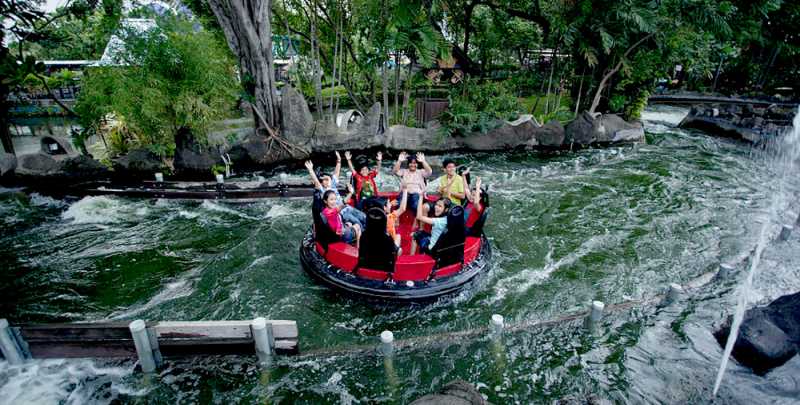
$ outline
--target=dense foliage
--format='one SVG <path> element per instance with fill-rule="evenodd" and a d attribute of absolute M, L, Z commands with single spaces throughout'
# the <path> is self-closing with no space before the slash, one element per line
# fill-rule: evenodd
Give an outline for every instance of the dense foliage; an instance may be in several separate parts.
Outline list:
<path fill-rule="evenodd" d="M 188 130 L 202 143 L 211 123 L 228 115 L 234 106 L 239 87 L 235 79 L 234 64 L 223 44 L 208 31 L 196 31 L 188 24 L 178 24 L 167 28 L 156 28 L 145 33 L 137 32 L 120 33 L 124 38 L 126 52 L 121 52 L 118 66 L 93 67 L 85 76 L 82 91 L 75 109 L 84 127 L 91 129 L 87 134 L 100 130 L 109 121 L 113 120 L 118 142 L 113 142 L 114 152 L 123 152 L 130 145 L 146 146 L 162 156 L 170 155 L 174 149 L 174 135 L 180 130 Z"/>

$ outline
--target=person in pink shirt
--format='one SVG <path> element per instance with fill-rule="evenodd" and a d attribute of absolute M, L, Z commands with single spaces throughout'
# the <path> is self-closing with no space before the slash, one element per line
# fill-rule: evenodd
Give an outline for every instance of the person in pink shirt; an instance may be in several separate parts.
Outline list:
<path fill-rule="evenodd" d="M 359 224 L 345 223 L 342 219 L 341 212 L 345 205 L 343 204 L 337 204 L 337 196 L 333 190 L 327 190 L 323 195 L 323 203 L 325 208 L 322 211 L 322 215 L 330 229 L 336 233 L 345 243 L 354 244 L 358 247 L 361 233 L 361 228 Z M 343 201 L 348 201 L 351 197 L 353 193 L 352 186 L 348 184 L 348 194 Z"/>
<path fill-rule="evenodd" d="M 418 153 L 414 156 L 409 155 L 404 151 L 399 154 L 398 160 L 394 164 L 393 173 L 401 178 L 401 182 L 406 185 L 408 196 L 407 206 L 412 212 L 416 212 L 420 199 L 424 196 L 426 185 L 425 179 L 433 174 L 430 166 L 426 161 L 423 153 Z M 408 160 L 408 167 L 405 169 L 401 167 L 403 160 Z M 424 167 L 421 171 L 418 167 L 419 163 Z"/>

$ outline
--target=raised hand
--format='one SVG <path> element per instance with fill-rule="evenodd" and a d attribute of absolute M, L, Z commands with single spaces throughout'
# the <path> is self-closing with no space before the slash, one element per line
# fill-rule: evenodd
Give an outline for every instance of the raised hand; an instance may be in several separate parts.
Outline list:
<path fill-rule="evenodd" d="M 351 151 L 345 151 L 345 156 L 346 160 L 350 161 L 352 157 L 351 153 L 349 152 Z"/>
<path fill-rule="evenodd" d="M 309 170 L 313 170 L 313 164 L 311 160 L 307 160 L 306 162 L 305 160 L 305 167 Z"/>
<path fill-rule="evenodd" d="M 470 173 L 470 168 L 468 167 L 460 174 L 463 176 L 464 176 Z"/>
<path fill-rule="evenodd" d="M 354 194 L 354 190 L 352 184 L 348 183 L 347 182 L 346 188 L 347 186 L 348 193 L 352 194 L 353 192 Z"/>
<path fill-rule="evenodd" d="M 377 156 L 376 156 L 378 161 L 381 161 L 382 159 L 382 152 L 378 151 L 380 152 L 377 152 Z"/>
<path fill-rule="evenodd" d="M 420 152 L 419 151 L 416 155 L 416 160 L 420 162 L 420 163 L 425 162 L 425 158 L 424 153 Z"/>
<path fill-rule="evenodd" d="M 335 151 L 335 154 L 337 161 L 341 161 L 341 157 L 338 151 Z"/>
<path fill-rule="evenodd" d="M 406 160 L 408 155 L 405 151 L 401 151 L 398 157 L 398 161 L 402 161 Z"/>

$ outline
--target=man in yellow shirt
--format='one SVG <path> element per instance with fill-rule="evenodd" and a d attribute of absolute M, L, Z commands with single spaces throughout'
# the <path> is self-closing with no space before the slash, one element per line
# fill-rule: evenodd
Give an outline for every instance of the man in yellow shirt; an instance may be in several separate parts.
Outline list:
<path fill-rule="evenodd" d="M 437 191 L 441 194 L 443 198 L 448 198 L 456 205 L 461 205 L 462 201 L 465 197 L 465 192 L 462 179 L 456 172 L 456 166 L 455 162 L 449 159 L 445 159 L 443 163 L 445 174 L 440 177 L 436 180 L 437 187 Z"/>

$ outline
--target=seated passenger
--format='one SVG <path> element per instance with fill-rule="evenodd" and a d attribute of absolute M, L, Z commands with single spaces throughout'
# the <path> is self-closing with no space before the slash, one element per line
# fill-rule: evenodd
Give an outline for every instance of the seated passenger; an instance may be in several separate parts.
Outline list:
<path fill-rule="evenodd" d="M 321 191 L 317 190 L 314 193 L 312 204 L 313 232 L 314 240 L 321 245 L 324 251 L 327 252 L 329 244 L 336 242 L 340 240 L 339 236 L 329 227 L 326 219 L 322 214 L 323 209 L 325 208 Z"/>
<path fill-rule="evenodd" d="M 437 186 L 437 191 L 442 195 L 440 196 L 448 198 L 456 205 L 462 205 L 462 201 L 465 197 L 465 191 L 469 189 L 464 187 L 464 182 L 459 174 L 456 173 L 456 166 L 455 162 L 449 159 L 445 159 L 443 163 L 445 174 L 439 177 L 435 182 Z"/>
<path fill-rule="evenodd" d="M 313 163 L 309 160 L 304 162 L 315 188 L 323 193 L 329 190 L 333 191 L 337 198 L 337 205 L 344 205 L 341 214 L 345 222 L 356 223 L 360 225 L 363 229 L 366 224 L 366 217 L 364 213 L 350 206 L 345 204 L 341 197 L 338 189 L 339 181 L 338 182 L 341 166 L 341 158 L 338 152 L 335 152 L 337 158 L 337 162 L 332 175 L 328 175 L 323 173 L 318 177 L 314 170 Z"/>
<path fill-rule="evenodd" d="M 367 227 L 361 239 L 359 250 L 359 267 L 389 272 L 393 271 L 398 249 L 398 247 L 392 237 L 387 234 L 387 219 L 386 215 L 381 208 L 371 208 L 367 214 Z"/>
<path fill-rule="evenodd" d="M 345 243 L 354 244 L 358 247 L 359 240 L 361 235 L 361 225 L 346 222 L 342 219 L 341 212 L 344 207 L 342 204 L 337 204 L 336 194 L 331 190 L 327 190 L 323 195 L 324 208 L 322 211 L 322 217 L 326 220 L 328 227 L 338 235 Z M 353 193 L 352 186 L 348 185 L 348 195 L 346 196 L 345 201 L 349 200 Z"/>
<path fill-rule="evenodd" d="M 464 209 L 466 232 L 466 236 L 481 236 L 483 232 L 483 222 L 481 219 L 485 220 L 486 211 L 489 206 L 489 196 L 487 191 L 481 188 L 482 184 L 481 178 L 477 176 L 475 190 L 471 191 L 466 179 L 470 171 L 467 169 L 462 177 L 464 180 L 464 186 L 467 191 L 466 196 L 468 201 Z"/>
<path fill-rule="evenodd" d="M 362 208 L 364 200 L 376 195 L 378 191 L 375 180 L 379 175 L 382 159 L 382 153 L 378 152 L 376 156 L 377 163 L 375 169 L 370 170 L 368 163 L 364 160 L 358 162 L 358 172 L 353 165 L 350 152 L 346 150 L 345 156 L 353 178 L 355 182 L 355 186 L 356 205 L 359 209 Z"/>
<path fill-rule="evenodd" d="M 408 206 L 413 212 L 417 211 L 418 204 L 424 195 L 426 186 L 425 178 L 429 177 L 432 173 L 432 169 L 426 161 L 423 153 L 417 153 L 416 156 L 410 156 L 404 151 L 399 154 L 398 159 L 393 168 L 393 173 L 401 178 L 401 181 L 407 185 L 408 195 Z M 401 169 L 402 162 L 407 159 L 408 161 L 408 169 Z M 418 170 L 418 163 L 423 165 L 423 170 Z"/>
<path fill-rule="evenodd" d="M 464 217 L 463 208 L 460 206 L 454 206 L 449 211 L 446 218 L 447 224 L 444 232 L 430 249 L 431 255 L 437 262 L 437 267 L 442 267 L 463 262 L 465 236 Z"/>
<path fill-rule="evenodd" d="M 400 216 L 406 211 L 408 197 L 407 186 L 404 182 L 401 186 L 401 201 L 399 207 L 396 211 L 391 211 L 396 201 L 388 199 L 385 200 L 383 208 L 387 218 L 387 223 L 386 228 L 387 232 L 393 239 L 398 248 L 401 246 L 401 238 L 397 231 Z M 398 255 L 402 254 L 401 251 Z"/>
<path fill-rule="evenodd" d="M 434 205 L 434 217 L 428 217 L 422 213 L 422 206 L 425 204 L 418 204 L 416 218 L 419 222 L 431 225 L 431 233 L 423 230 L 419 230 L 413 234 L 412 246 L 410 254 L 413 255 L 417 250 L 418 245 L 420 248 L 420 253 L 430 253 L 431 249 L 436 245 L 438 239 L 447 227 L 447 219 L 445 216 L 450 209 L 452 204 L 449 199 L 441 198 Z"/>

